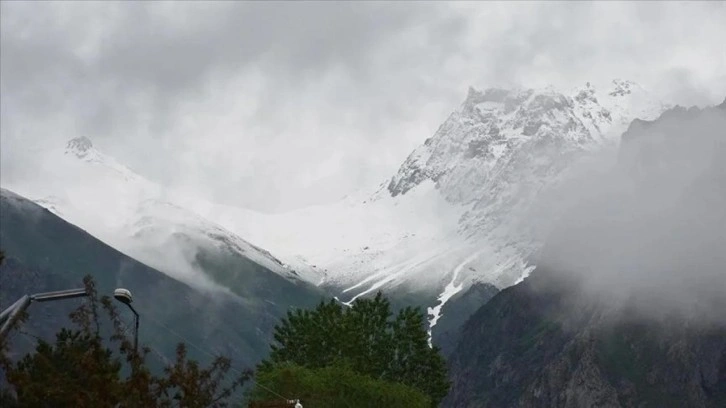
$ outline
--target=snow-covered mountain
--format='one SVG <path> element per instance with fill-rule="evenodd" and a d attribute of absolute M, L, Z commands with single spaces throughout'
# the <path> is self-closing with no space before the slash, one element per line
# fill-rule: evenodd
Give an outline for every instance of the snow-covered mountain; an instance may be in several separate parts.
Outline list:
<path fill-rule="evenodd" d="M 338 202 L 275 215 L 263 214 L 237 207 L 215 204 L 205 199 L 176 193 L 150 182 L 98 150 L 85 138 L 72 139 L 63 151 L 48 151 L 40 182 L 8 186 L 133 257 L 183 280 L 197 281 L 193 253 L 198 246 L 234 251 L 284 276 L 334 288 L 344 303 L 381 289 L 406 294 L 426 294 L 426 299 L 439 298 L 429 309 L 431 326 L 439 320 L 441 308 L 452 296 L 476 282 L 486 282 L 502 288 L 521 280 L 533 267 L 527 260 L 538 248 L 551 220 L 557 216 L 556 206 L 545 205 L 575 164 L 590 153 L 619 144 L 619 137 L 634 118 L 654 119 L 666 108 L 635 83 L 615 79 L 604 92 L 588 84 L 565 94 L 554 89 L 470 89 L 464 103 L 446 119 L 433 136 L 412 152 L 394 176 L 373 190 L 356 193 Z"/>
<path fill-rule="evenodd" d="M 653 119 L 667 108 L 636 83 L 615 79 L 605 91 L 599 91 L 589 84 L 564 94 L 553 89 L 490 89 L 483 91 L 470 89 L 465 101 L 440 127 L 434 135 L 412 153 L 392 178 L 374 191 L 359 193 L 332 205 L 318 206 L 275 216 L 260 216 L 239 209 L 219 206 L 195 207 L 198 213 L 242 235 L 290 262 L 300 260 L 326 273 L 325 284 L 338 288 L 345 302 L 379 289 L 437 294 L 439 301 L 429 309 L 432 324 L 436 323 L 442 305 L 455 294 L 477 281 L 492 283 L 501 288 L 511 285 L 526 276 L 532 268 L 527 259 L 537 250 L 550 222 L 557 216 L 556 208 L 540 203 L 556 194 L 556 188 L 576 163 L 590 153 L 617 146 L 622 133 L 634 118 Z"/>

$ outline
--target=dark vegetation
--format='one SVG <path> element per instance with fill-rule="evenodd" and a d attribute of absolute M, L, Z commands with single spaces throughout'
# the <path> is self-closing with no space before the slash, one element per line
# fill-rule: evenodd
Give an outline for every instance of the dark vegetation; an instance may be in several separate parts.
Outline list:
<path fill-rule="evenodd" d="M 379 293 L 373 298 L 356 300 L 349 308 L 334 300 L 322 302 L 313 310 L 294 310 L 276 327 L 270 357 L 259 365 L 257 377 L 278 385 L 289 394 L 302 395 L 313 406 L 389 406 L 437 406 L 448 392 L 449 384 L 445 362 L 437 347 L 429 347 L 424 315 L 419 309 L 405 307 L 394 316 L 389 301 Z M 255 397 L 271 397 L 265 389 L 257 387 L 252 392 Z"/>
<path fill-rule="evenodd" d="M 197 261 L 211 276 L 245 292 L 244 299 L 196 290 L 128 257 L 35 204 L 4 189 L 0 197 L 0 239 L 7 257 L 0 267 L 0 307 L 6 307 L 25 294 L 79 287 L 87 271 L 94 274 L 88 282 L 98 294 L 109 294 L 117 287 L 127 287 L 134 295 L 135 308 L 141 312 L 140 340 L 147 346 L 136 356 L 129 350 L 127 337 L 134 332 L 119 323 L 131 317 L 125 309 L 117 311 L 102 295 L 92 302 L 76 299 L 31 305 L 27 319 L 9 338 L 3 349 L 4 366 L 0 373 L 0 384 L 5 384 L 4 396 L 18 395 L 20 406 L 126 406 L 201 406 L 225 393 L 240 373 L 235 367 L 253 366 L 268 354 L 273 328 L 286 311 L 302 308 L 291 313 L 292 320 L 284 320 L 279 328 L 295 328 L 305 341 L 273 342 L 280 348 L 257 375 L 285 391 L 279 394 L 311 397 L 309 406 L 343 403 L 320 393 L 361 396 L 363 406 L 399 406 L 402 399 L 410 402 L 411 406 L 430 405 L 443 398 L 448 388 L 443 357 L 428 347 L 424 314 L 411 308 L 391 307 L 384 298 L 356 302 L 353 308 L 344 310 L 339 304 L 328 304 L 324 309 L 340 317 L 321 323 L 315 311 L 306 311 L 321 295 L 294 282 L 279 284 L 279 276 L 248 264 L 201 253 Z M 339 348 L 329 347 L 316 364 L 298 352 L 306 340 L 315 345 L 326 337 Z M 279 395 L 263 395 L 257 382 L 255 397 L 279 399 Z M 241 390 L 238 386 L 230 401 L 241 403 Z M 47 404 L 31 398 L 49 393 Z M 209 355 L 228 356 L 231 360 L 212 359 Z M 109 396 L 103 401 L 95 400 L 101 392 Z M 275 382 L 279 373 L 286 382 Z M 179 340 L 192 347 L 178 346 Z M 350 341 L 350 347 L 343 347 L 343 341 Z M 343 406 L 354 403 L 349 397 Z"/>
<path fill-rule="evenodd" d="M 384 407 L 395 407 L 428 408 L 432 406 L 430 398 L 415 388 L 398 383 L 374 378 L 372 376 L 360 374 L 347 366 L 340 364 L 315 369 L 307 368 L 291 364 L 280 364 L 273 369 L 260 371 L 256 376 L 256 380 L 284 396 L 293 396 L 301 401 L 305 407 L 326 408 L 348 407 L 353 408 Z M 267 401 L 274 401 L 275 396 L 261 387 L 257 387 L 251 398 Z"/>
<path fill-rule="evenodd" d="M 303 400 L 307 407 L 433 407 L 446 395 L 449 386 L 444 361 L 436 348 L 429 348 L 424 316 L 418 309 L 404 308 L 394 317 L 388 301 L 379 293 L 375 298 L 357 300 L 349 309 L 334 301 L 319 304 L 315 310 L 295 309 L 276 327 L 270 357 L 260 364 L 248 396 L 253 401 L 280 401 L 291 398 Z M 237 392 L 252 376 L 252 371 L 238 371 L 227 357 L 217 357 L 207 367 L 188 357 L 185 343 L 177 344 L 175 359 L 168 361 L 160 368 L 147 359 L 154 350 L 142 346 L 139 351 L 133 349 L 132 332 L 108 296 L 99 297 L 93 280 L 89 275 L 83 280 L 89 296 L 69 316 L 70 325 L 55 333 L 55 340 L 51 342 L 38 337 L 34 349 L 23 356 L 9 353 L 8 341 L 0 341 L 0 363 L 6 384 L 0 391 L 2 407 L 223 407 L 242 403 L 242 395 Z M 23 324 L 30 316 L 24 315 L 8 337 L 23 331 Z"/>

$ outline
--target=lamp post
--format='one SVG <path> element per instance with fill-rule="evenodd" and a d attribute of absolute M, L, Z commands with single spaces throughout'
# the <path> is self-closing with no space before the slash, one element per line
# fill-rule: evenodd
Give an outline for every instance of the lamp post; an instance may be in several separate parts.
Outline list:
<path fill-rule="evenodd" d="M 89 296 L 85 288 L 79 288 L 52 292 L 46 292 L 29 295 L 24 295 L 13 304 L 0 313 L 0 339 L 4 339 L 10 329 L 22 313 L 34 302 L 42 302 L 82 297 Z M 123 288 L 119 288 L 114 291 L 114 298 L 127 305 L 135 315 L 135 328 L 134 351 L 138 352 L 138 339 L 139 315 L 131 304 L 132 302 L 132 296 L 129 290 Z"/>
<path fill-rule="evenodd" d="M 4 310 L 0 315 L 0 339 L 4 339 L 12 326 L 22 313 L 29 307 L 32 302 L 42 302 L 89 296 L 84 288 L 66 290 L 51 292 L 46 292 L 30 295 L 25 295 L 19 299 L 12 305 Z"/>
<path fill-rule="evenodd" d="M 114 298 L 122 303 L 126 304 L 135 315 L 135 322 L 134 345 L 134 353 L 138 352 L 138 339 L 139 319 L 139 315 L 136 311 L 131 304 L 133 299 L 130 291 L 126 289 L 122 288 L 117 288 L 114 292 Z"/>

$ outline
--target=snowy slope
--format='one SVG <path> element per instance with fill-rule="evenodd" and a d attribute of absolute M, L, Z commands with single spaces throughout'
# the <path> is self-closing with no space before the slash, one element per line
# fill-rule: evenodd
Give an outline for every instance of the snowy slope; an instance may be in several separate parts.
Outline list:
<path fill-rule="evenodd" d="M 457 221 L 463 213 L 461 209 L 448 203 L 440 197 L 430 182 L 409 195 L 393 200 L 377 200 L 359 201 L 352 197 L 331 205 L 311 207 L 280 215 L 262 215 L 231 207 L 215 206 L 195 208 L 199 214 L 245 236 L 259 245 L 283 257 L 285 262 L 303 262 L 325 273 L 328 277 L 323 283 L 345 289 L 346 285 L 359 283 L 359 279 L 373 279 L 373 275 L 385 280 L 393 280 L 393 275 L 404 273 L 407 268 L 417 270 L 429 263 L 446 256 L 448 252 L 459 247 L 459 235 L 456 230 Z M 433 284 L 438 284 L 441 277 L 432 273 Z"/>
<path fill-rule="evenodd" d="M 24 180 L 21 184 L 3 181 L 3 185 L 33 200 L 67 221 L 82 228 L 103 241 L 128 255 L 187 283 L 208 288 L 222 289 L 194 267 L 194 255 L 198 249 L 213 249 L 237 253 L 266 268 L 290 279 L 307 280 L 320 280 L 310 268 L 297 271 L 284 265 L 270 253 L 252 244 L 226 229 L 177 204 L 185 201 L 184 196 L 160 186 L 140 176 L 111 157 L 95 149 L 89 138 L 81 137 L 70 140 L 65 147 L 51 147 L 39 153 L 37 177 L 32 181 Z"/>

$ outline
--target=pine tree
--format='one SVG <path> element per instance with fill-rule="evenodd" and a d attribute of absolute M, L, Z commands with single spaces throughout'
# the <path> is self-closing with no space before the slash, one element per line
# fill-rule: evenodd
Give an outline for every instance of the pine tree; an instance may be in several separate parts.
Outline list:
<path fill-rule="evenodd" d="M 430 398 L 415 388 L 398 383 L 373 378 L 369 376 L 357 373 L 345 365 L 337 364 L 328 367 L 313 369 L 292 365 L 279 365 L 270 370 L 258 373 L 257 378 L 258 383 L 265 384 L 265 387 L 255 387 L 250 394 L 253 400 L 273 401 L 280 400 L 280 394 L 299 399 L 305 407 L 328 408 L 346 407 L 351 408 L 385 408 L 390 407 L 427 408 L 431 406 Z M 275 389 L 275 394 L 271 393 L 269 389 Z"/>

